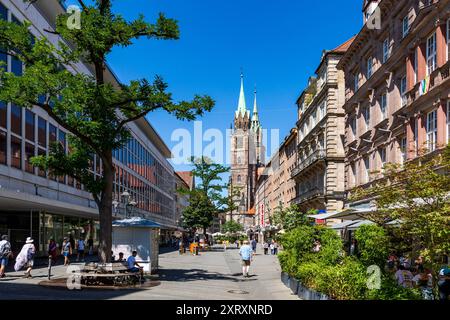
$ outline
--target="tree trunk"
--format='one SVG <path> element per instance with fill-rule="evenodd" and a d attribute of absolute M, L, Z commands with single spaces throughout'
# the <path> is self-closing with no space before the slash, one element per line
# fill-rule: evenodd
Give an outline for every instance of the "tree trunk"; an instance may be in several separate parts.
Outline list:
<path fill-rule="evenodd" d="M 105 187 L 103 191 L 102 197 L 100 201 L 99 214 L 100 225 L 99 240 L 100 238 L 99 247 L 99 256 L 100 262 L 105 263 L 111 262 L 112 254 L 111 255 L 112 243 L 112 199 L 114 175 L 114 168 L 112 162 L 112 153 L 110 151 L 106 157 L 102 157 L 103 163 L 103 178 L 105 182 Z"/>

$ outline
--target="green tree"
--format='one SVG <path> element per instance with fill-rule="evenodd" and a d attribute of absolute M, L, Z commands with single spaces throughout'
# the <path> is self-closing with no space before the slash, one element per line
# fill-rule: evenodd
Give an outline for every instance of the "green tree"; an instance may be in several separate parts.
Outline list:
<path fill-rule="evenodd" d="M 180 191 L 190 196 L 190 205 L 184 210 L 182 218 L 183 223 L 186 227 L 193 228 L 202 228 L 205 235 L 207 229 L 211 224 L 214 217 L 223 211 L 223 205 L 226 201 L 222 195 L 222 191 L 227 188 L 227 184 L 221 184 L 222 179 L 220 175 L 229 171 L 227 167 L 214 163 L 209 159 L 205 157 L 198 158 L 192 157 L 191 161 L 194 166 L 192 173 L 194 177 L 199 178 L 199 182 L 193 190 L 188 190 Z"/>
<path fill-rule="evenodd" d="M 237 222 L 233 220 L 229 220 L 231 221 L 227 221 L 222 227 L 222 232 L 225 233 L 229 232 L 232 233 L 236 233 L 244 230 L 243 226 Z"/>
<path fill-rule="evenodd" d="M 359 259 L 366 267 L 372 265 L 377 265 L 382 268 L 383 268 L 386 262 L 389 252 L 390 240 L 385 229 L 377 225 L 364 225 L 356 230 L 355 234 L 355 238 L 357 242 L 358 253 Z"/>
<path fill-rule="evenodd" d="M 353 199 L 361 199 L 374 198 L 377 208 L 377 213 L 371 214 L 368 218 L 380 225 L 387 231 L 393 243 L 397 243 L 400 252 L 407 250 L 412 252 L 412 256 L 422 256 L 427 264 L 432 268 L 436 281 L 442 257 L 450 252 L 450 177 L 449 173 L 450 163 L 450 145 L 448 145 L 441 154 L 433 155 L 424 155 L 413 161 L 407 162 L 404 166 L 394 165 L 389 165 L 384 168 L 384 178 L 370 188 L 356 191 Z M 408 243 L 408 247 L 404 247 L 404 243 Z"/>
<path fill-rule="evenodd" d="M 281 205 L 277 207 L 276 211 L 273 216 L 273 223 L 279 226 L 286 231 L 292 230 L 300 226 L 310 224 L 313 220 L 307 216 L 311 213 L 306 214 L 302 213 L 297 205 L 294 204 L 289 207 L 284 209 Z"/>
<path fill-rule="evenodd" d="M 161 13 L 155 23 L 147 23 L 142 15 L 134 21 L 127 21 L 119 14 L 112 12 L 112 0 L 96 0 L 90 5 L 78 0 L 79 4 L 82 8 L 80 29 L 68 27 L 69 14 L 63 14 L 57 17 L 56 27 L 54 31 L 46 30 L 47 33 L 55 34 L 61 39 L 57 45 L 53 45 L 45 37 L 39 38 L 32 37 L 29 31 L 30 23 L 19 24 L 0 20 L 0 46 L 2 52 L 22 61 L 26 68 L 21 76 L 6 72 L 0 67 L 0 82 L 2 86 L 0 93 L 0 99 L 26 108 L 39 107 L 48 113 L 58 124 L 69 132 L 70 153 L 57 146 L 52 146 L 48 157 L 35 157 L 33 164 L 47 170 L 53 175 L 68 175 L 80 181 L 91 193 L 98 207 L 100 224 L 100 236 L 99 252 L 101 261 L 110 261 L 112 238 L 112 205 L 114 170 L 112 155 L 114 149 L 120 148 L 129 139 L 128 124 L 146 116 L 150 112 L 161 109 L 166 111 L 179 119 L 192 120 L 213 108 L 214 102 L 209 96 L 195 96 L 192 101 L 173 102 L 171 93 L 167 92 L 168 85 L 158 75 L 152 82 L 144 79 L 116 85 L 109 80 L 106 63 L 107 55 L 116 47 L 129 47 L 137 38 L 158 39 L 178 39 L 180 35 L 177 22 L 167 18 Z M 93 153 L 101 159 L 103 166 L 102 176 L 96 179 L 89 171 L 89 163 Z M 81 62 L 92 66 L 93 76 L 85 74 L 71 72 L 71 67 Z"/>

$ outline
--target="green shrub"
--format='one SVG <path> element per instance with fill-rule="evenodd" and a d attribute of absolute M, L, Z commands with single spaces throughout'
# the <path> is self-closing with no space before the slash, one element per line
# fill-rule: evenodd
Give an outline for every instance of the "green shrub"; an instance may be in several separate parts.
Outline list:
<path fill-rule="evenodd" d="M 285 252 L 289 254 L 293 255 L 296 261 L 304 261 L 304 257 L 310 253 L 312 249 L 315 235 L 314 229 L 310 226 L 301 226 L 288 232 L 281 237 L 281 244 Z"/>
<path fill-rule="evenodd" d="M 357 245 L 359 257 L 360 260 L 365 266 L 376 265 L 380 266 L 383 270 L 389 251 L 389 239 L 387 235 L 385 230 L 381 227 L 377 225 L 364 225 L 357 229 L 354 237 L 357 241 Z"/>
<path fill-rule="evenodd" d="M 343 243 L 337 232 L 331 229 L 321 226 L 315 226 L 315 230 L 318 238 L 321 244 L 321 248 L 318 254 L 316 254 L 316 259 L 319 259 L 322 264 L 327 264 L 333 265 L 337 263 L 343 254 Z"/>
<path fill-rule="evenodd" d="M 398 285 L 395 279 L 393 279 L 388 275 L 383 275 L 381 282 L 381 288 L 379 289 L 368 290 L 366 295 L 366 299 L 371 300 L 418 300 L 422 299 L 420 290 L 416 289 L 412 289 L 404 288 Z"/>

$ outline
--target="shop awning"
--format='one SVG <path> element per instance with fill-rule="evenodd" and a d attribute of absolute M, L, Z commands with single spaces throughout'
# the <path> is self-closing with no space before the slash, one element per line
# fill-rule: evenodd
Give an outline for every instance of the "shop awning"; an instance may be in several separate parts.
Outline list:
<path fill-rule="evenodd" d="M 313 218 L 317 220 L 325 220 L 331 218 L 335 218 L 335 216 L 339 213 L 337 212 L 328 212 L 330 213 L 325 213 L 310 215 L 308 215 L 308 217 Z"/>
<path fill-rule="evenodd" d="M 161 228 L 161 225 L 153 221 L 146 219 L 138 217 L 128 218 L 130 219 L 119 220 L 113 221 L 112 227 L 129 227 L 148 228 Z"/>
<path fill-rule="evenodd" d="M 370 213 L 376 212 L 376 208 L 357 208 L 359 209 L 354 208 L 350 208 L 342 211 L 338 213 L 331 217 L 333 218 L 345 220 L 364 220 L 364 216 Z"/>
<path fill-rule="evenodd" d="M 374 222 L 367 220 L 362 220 L 358 222 L 349 226 L 348 229 L 349 230 L 355 230 L 364 225 L 369 225 L 374 224 Z"/>
<path fill-rule="evenodd" d="M 348 220 L 341 223 L 330 226 L 331 229 L 340 230 L 346 229 L 345 228 L 350 226 L 359 222 L 359 220 L 352 221 Z"/>

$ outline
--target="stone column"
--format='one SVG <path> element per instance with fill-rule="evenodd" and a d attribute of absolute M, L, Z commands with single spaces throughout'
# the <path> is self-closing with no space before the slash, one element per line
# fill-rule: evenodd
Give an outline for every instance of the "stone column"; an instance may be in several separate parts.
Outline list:
<path fill-rule="evenodd" d="M 443 99 L 441 99 L 437 111 L 437 147 L 440 148 L 445 146 L 448 141 L 447 140 L 447 115 L 446 113 L 447 101 Z"/>

